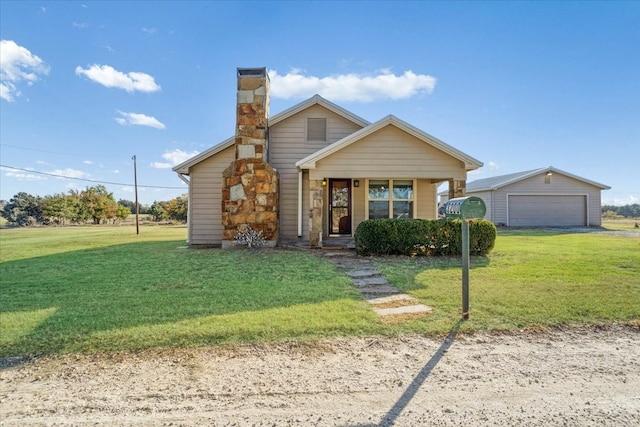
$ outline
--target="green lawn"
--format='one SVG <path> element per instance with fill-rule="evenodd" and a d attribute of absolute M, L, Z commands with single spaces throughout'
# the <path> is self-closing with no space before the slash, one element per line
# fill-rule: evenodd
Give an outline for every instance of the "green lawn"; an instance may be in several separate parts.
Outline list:
<path fill-rule="evenodd" d="M 36 353 L 51 353 L 302 339 L 370 334 L 445 333 L 458 321 L 460 310 L 460 260 L 444 258 L 380 258 L 376 262 L 391 282 L 434 308 L 431 316 L 394 324 L 383 323 L 369 308 L 344 274 L 325 260 L 305 251 L 184 249 L 185 227 L 147 226 L 136 236 L 134 226 L 0 229 L 0 356 Z M 640 316 L 640 238 L 613 235 L 500 230 L 495 250 L 487 257 L 473 258 L 471 276 L 471 317 L 462 330 L 517 328 L 580 323 L 637 322 Z"/>
<path fill-rule="evenodd" d="M 500 230 L 494 250 L 486 257 L 472 257 L 472 269 L 470 273 L 470 320 L 461 329 L 505 329 L 586 323 L 635 322 L 640 320 L 640 237 L 629 237 L 591 233 L 566 233 L 558 231 L 524 230 L 516 231 Z M 423 327 L 431 329 L 430 323 L 440 324 L 444 328 L 460 315 L 461 272 L 459 259 L 434 258 L 379 259 L 378 266 L 388 279 L 398 287 L 435 308 L 434 312 Z"/>

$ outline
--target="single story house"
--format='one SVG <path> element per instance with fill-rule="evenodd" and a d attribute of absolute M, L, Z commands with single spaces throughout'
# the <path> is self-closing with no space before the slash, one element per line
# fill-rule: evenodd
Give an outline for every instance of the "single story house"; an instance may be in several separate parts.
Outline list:
<path fill-rule="evenodd" d="M 601 226 L 601 191 L 611 187 L 572 174 L 551 166 L 547 167 L 472 181 L 467 184 L 466 195 L 482 198 L 487 209 L 485 218 L 498 225 L 514 226 L 537 227 Z M 440 193 L 440 205 L 449 199 L 448 192 Z"/>
<path fill-rule="evenodd" d="M 236 113 L 236 135 L 172 168 L 189 185 L 188 244 L 195 246 L 201 245 L 226 247 L 233 244 L 238 233 L 250 227 L 261 232 L 270 245 L 275 245 L 280 240 L 308 240 L 311 247 L 322 247 L 323 240 L 336 236 L 352 236 L 359 223 L 370 218 L 437 218 L 437 186 L 443 182 L 448 181 L 451 198 L 464 195 L 467 173 L 482 166 L 481 162 L 391 114 L 372 123 L 317 95 L 269 117 L 269 79 L 265 68 L 239 68 Z"/>

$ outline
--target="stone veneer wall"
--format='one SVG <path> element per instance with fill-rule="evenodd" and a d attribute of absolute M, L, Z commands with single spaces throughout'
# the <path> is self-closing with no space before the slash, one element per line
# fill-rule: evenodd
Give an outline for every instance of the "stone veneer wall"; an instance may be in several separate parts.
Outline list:
<path fill-rule="evenodd" d="M 238 85 L 236 118 L 235 161 L 223 172 L 222 221 L 223 228 L 222 247 L 232 246 L 238 232 L 243 231 L 248 227 L 261 232 L 272 247 L 276 245 L 278 238 L 278 173 L 268 162 L 268 125 L 269 95 L 269 79 L 265 68 L 259 69 L 238 69 Z"/>
<path fill-rule="evenodd" d="M 466 194 L 466 180 L 450 180 L 449 183 L 449 195 L 448 193 L 449 200 L 459 197 L 464 197 Z"/>

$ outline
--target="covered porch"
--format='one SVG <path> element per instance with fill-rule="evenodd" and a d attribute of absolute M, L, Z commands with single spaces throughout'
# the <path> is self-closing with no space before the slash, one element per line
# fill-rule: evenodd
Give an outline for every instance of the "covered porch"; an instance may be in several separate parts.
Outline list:
<path fill-rule="evenodd" d="M 448 180 L 451 198 L 464 196 L 466 181 L 452 178 L 400 178 L 326 177 L 321 179 L 307 179 L 307 183 L 300 181 L 300 188 L 308 187 L 308 226 L 304 227 L 305 208 L 300 202 L 298 211 L 299 239 L 308 240 L 308 247 L 345 246 L 348 241 L 352 242 L 357 227 L 363 220 L 381 218 L 412 218 L 437 219 L 437 186 Z M 312 176 L 299 172 L 302 181 L 303 177 Z M 303 234 L 303 228 L 309 232 Z M 306 197 L 299 197 L 301 202 Z"/>

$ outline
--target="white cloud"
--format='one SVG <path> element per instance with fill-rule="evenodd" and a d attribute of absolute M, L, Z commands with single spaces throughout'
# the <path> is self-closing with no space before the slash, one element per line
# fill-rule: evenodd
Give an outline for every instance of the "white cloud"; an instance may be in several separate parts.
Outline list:
<path fill-rule="evenodd" d="M 47 180 L 47 177 L 42 175 L 34 174 L 23 171 L 19 171 L 2 167 L 0 167 L 0 170 L 5 171 L 5 176 L 16 179 L 19 181 L 42 181 Z"/>
<path fill-rule="evenodd" d="M 53 175 L 59 175 L 61 179 L 62 178 L 79 178 L 81 179 L 88 178 L 90 175 L 84 172 L 77 170 L 69 168 L 65 168 L 67 169 L 56 169 L 52 171 L 48 172 Z"/>
<path fill-rule="evenodd" d="M 84 187 L 80 184 L 79 183 L 70 181 L 66 185 L 65 183 L 65 188 L 69 190 L 74 190 L 81 191 L 83 188 Z"/>
<path fill-rule="evenodd" d="M 632 195 L 621 197 L 615 197 L 611 198 L 603 197 L 602 204 L 605 205 L 609 205 L 620 206 L 636 204 L 640 203 L 640 198 L 636 196 Z"/>
<path fill-rule="evenodd" d="M 188 152 L 178 149 L 166 152 L 161 157 L 169 162 L 152 162 L 150 167 L 161 169 L 167 169 L 179 164 L 196 155 L 200 153 L 198 151 Z"/>
<path fill-rule="evenodd" d="M 159 169 L 167 169 L 172 168 L 173 165 L 171 163 L 161 162 L 152 162 L 150 165 L 151 167 Z"/>
<path fill-rule="evenodd" d="M 487 165 L 490 170 L 498 170 L 500 169 L 500 165 L 497 163 L 493 161 L 489 161 Z"/>
<path fill-rule="evenodd" d="M 88 27 L 88 24 L 84 22 L 80 23 L 75 22 L 72 24 L 75 28 L 82 29 L 80 30 L 85 29 Z"/>
<path fill-rule="evenodd" d="M 269 71 L 271 86 L 271 96 L 284 99 L 297 98 L 303 98 L 318 94 L 329 99 L 337 101 L 355 101 L 368 102 L 381 99 L 404 99 L 424 93 L 429 94 L 434 90 L 436 83 L 436 78 L 425 74 L 416 74 L 411 71 L 406 71 L 400 75 L 396 75 L 387 70 L 380 70 L 377 75 L 342 74 L 319 78 L 319 77 L 303 75 L 299 69 L 294 69 L 285 75 L 280 75 L 274 70 Z"/>
<path fill-rule="evenodd" d="M 124 186 L 120 188 L 122 192 L 127 193 L 134 193 L 135 191 L 135 187 L 131 186 Z M 145 192 L 146 190 L 147 189 L 143 187 L 139 187 L 138 190 L 140 192 Z"/>
<path fill-rule="evenodd" d="M 10 102 L 14 101 L 15 97 L 20 95 L 21 93 L 17 85 L 24 81 L 27 85 L 31 85 L 38 80 L 38 75 L 47 75 L 49 71 L 49 67 L 37 56 L 32 54 L 29 50 L 17 44 L 11 40 L 0 40 L 0 97 Z"/>
<path fill-rule="evenodd" d="M 148 34 L 155 34 L 157 31 L 157 29 L 152 27 L 150 28 L 144 27 L 143 26 L 142 31 Z"/>
<path fill-rule="evenodd" d="M 89 160 L 86 160 L 82 162 L 85 164 L 90 165 L 94 164 L 94 162 Z"/>
<path fill-rule="evenodd" d="M 137 113 L 129 113 L 118 111 L 118 112 L 122 117 L 115 118 L 116 122 L 123 126 L 132 125 L 149 126 L 158 129 L 165 129 L 166 126 L 154 117 L 143 114 Z"/>
<path fill-rule="evenodd" d="M 75 73 L 78 75 L 83 75 L 91 80 L 109 88 L 118 88 L 130 92 L 138 91 L 147 93 L 159 91 L 162 88 L 156 83 L 154 78 L 149 74 L 138 72 L 134 72 L 124 73 L 119 71 L 108 65 L 93 64 L 89 68 L 85 69 L 80 66 L 76 67 Z"/>

